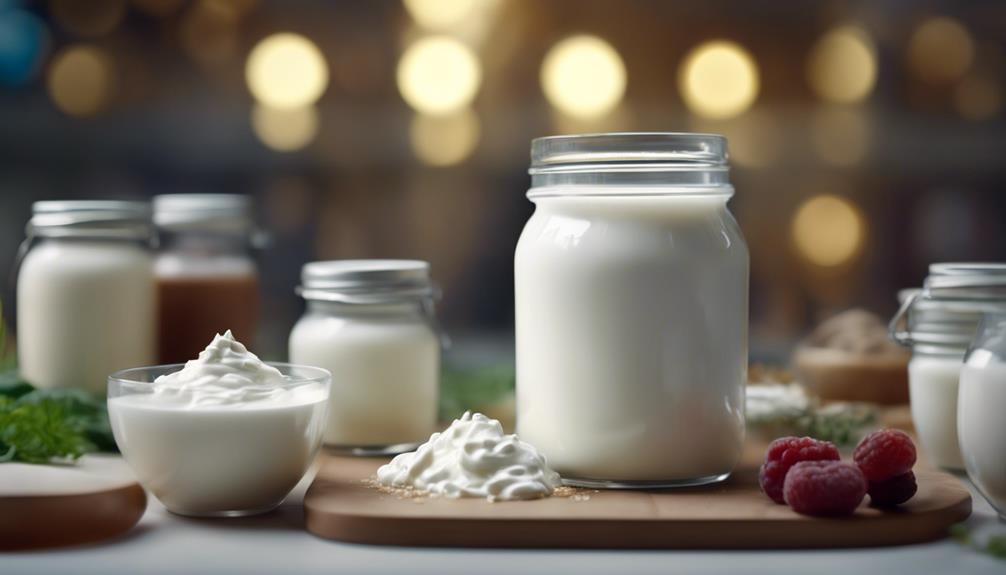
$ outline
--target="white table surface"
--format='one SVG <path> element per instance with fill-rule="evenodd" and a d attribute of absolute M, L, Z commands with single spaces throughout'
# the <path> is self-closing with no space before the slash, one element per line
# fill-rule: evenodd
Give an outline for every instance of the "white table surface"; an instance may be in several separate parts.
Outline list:
<path fill-rule="evenodd" d="M 929 544 L 886 548 L 809 551 L 678 551 L 490 550 L 382 547 L 340 543 L 316 538 L 303 529 L 302 495 L 309 481 L 307 477 L 277 511 L 260 517 L 211 520 L 186 519 L 169 513 L 152 497 L 140 524 L 123 538 L 99 545 L 44 551 L 0 554 L 0 575 L 47 574 L 56 575 L 178 573 L 197 575 L 216 573 L 323 573 L 327 575 L 381 573 L 408 574 L 501 573 L 525 575 L 532 573 L 621 573 L 627 575 L 654 573 L 742 573 L 746 574 L 813 573 L 817 575 L 875 573 L 934 573 L 960 575 L 975 573 L 1006 574 L 1006 562 L 977 553 L 949 539 Z M 974 513 L 967 523 L 980 534 L 1006 533 L 1006 525 L 998 521 L 988 503 L 974 493 Z"/>

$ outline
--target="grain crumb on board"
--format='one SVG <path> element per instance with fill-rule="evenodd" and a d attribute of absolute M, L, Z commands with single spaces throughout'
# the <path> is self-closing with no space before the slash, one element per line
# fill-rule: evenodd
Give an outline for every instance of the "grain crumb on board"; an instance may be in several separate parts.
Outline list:
<path fill-rule="evenodd" d="M 410 500 L 416 503 L 423 503 L 429 499 L 439 497 L 427 491 L 417 489 L 411 486 L 396 487 L 383 485 L 377 479 L 375 475 L 360 480 L 362 484 L 383 494 L 394 496 L 397 500 Z M 587 489 L 569 486 L 560 486 L 553 491 L 552 496 L 578 502 L 590 500 L 592 495 L 600 492 L 595 489 Z M 489 502 L 497 502 L 489 498 Z"/>
<path fill-rule="evenodd" d="M 592 495 L 599 493 L 599 490 L 593 489 L 587 489 L 570 486 L 560 486 L 554 490 L 553 495 L 554 497 L 567 498 L 573 501 L 586 501 L 590 500 Z"/>

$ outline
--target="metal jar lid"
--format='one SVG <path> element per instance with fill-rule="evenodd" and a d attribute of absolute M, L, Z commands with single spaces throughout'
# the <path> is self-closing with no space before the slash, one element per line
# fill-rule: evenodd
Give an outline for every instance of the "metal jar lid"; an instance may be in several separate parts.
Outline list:
<path fill-rule="evenodd" d="M 900 307 L 889 326 L 892 339 L 903 345 L 935 351 L 942 349 L 961 351 L 967 348 L 974 337 L 981 317 L 986 312 L 1006 309 L 1006 263 L 937 263 L 931 265 L 922 289 L 910 289 L 899 292 Z"/>
<path fill-rule="evenodd" d="M 302 284 L 297 291 L 304 299 L 354 304 L 392 303 L 434 299 L 439 293 L 430 278 L 429 263 L 419 260 L 406 260 L 377 259 L 373 260 L 337 260 L 313 262 L 304 265 L 302 271 Z"/>
<path fill-rule="evenodd" d="M 154 214 L 154 222 L 159 228 L 176 231 L 193 230 L 200 230 L 237 233 L 250 231 L 254 224 L 251 198 L 245 195 L 233 194 L 167 194 L 155 196 L 153 200 Z"/>
<path fill-rule="evenodd" d="M 152 234 L 151 215 L 150 205 L 144 202 L 101 200 L 74 200 L 70 201 L 43 201 L 35 202 L 32 207 L 33 215 L 26 227 L 26 235 L 46 237 L 89 237 L 141 239 L 149 238 Z"/>

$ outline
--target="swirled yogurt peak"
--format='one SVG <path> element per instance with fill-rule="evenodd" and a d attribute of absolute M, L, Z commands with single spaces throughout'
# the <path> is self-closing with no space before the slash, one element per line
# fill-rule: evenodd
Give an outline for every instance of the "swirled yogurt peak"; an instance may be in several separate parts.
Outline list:
<path fill-rule="evenodd" d="M 198 359 L 188 361 L 182 370 L 157 377 L 153 384 L 154 394 L 160 396 L 165 400 L 197 406 L 238 404 L 278 398 L 289 393 L 284 384 L 288 381 L 279 370 L 263 362 L 235 338 L 229 329 L 223 335 L 217 334 L 209 345 L 199 354 Z"/>
<path fill-rule="evenodd" d="M 455 420 L 445 431 L 433 434 L 429 441 L 412 452 L 399 455 L 377 470 L 377 482 L 384 487 L 399 488 L 409 487 L 432 494 L 450 498 L 477 497 L 495 501 L 536 499 L 549 496 L 560 484 L 560 475 L 548 467 L 545 457 L 529 444 L 522 441 L 515 435 L 505 435 L 499 421 L 478 413 L 467 412 L 460 418 Z"/>

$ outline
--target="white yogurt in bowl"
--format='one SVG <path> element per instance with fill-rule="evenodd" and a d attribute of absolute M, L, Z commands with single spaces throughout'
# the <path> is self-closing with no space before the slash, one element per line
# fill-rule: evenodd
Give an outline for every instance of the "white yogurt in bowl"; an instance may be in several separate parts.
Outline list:
<path fill-rule="evenodd" d="M 325 370 L 314 367 L 264 363 L 228 332 L 215 338 L 197 359 L 184 364 L 125 370 L 109 376 L 109 415 L 116 442 L 141 484 L 155 495 L 170 511 L 185 515 L 208 516 L 253 514 L 266 511 L 278 505 L 306 473 L 320 447 L 325 426 L 331 375 Z"/>

